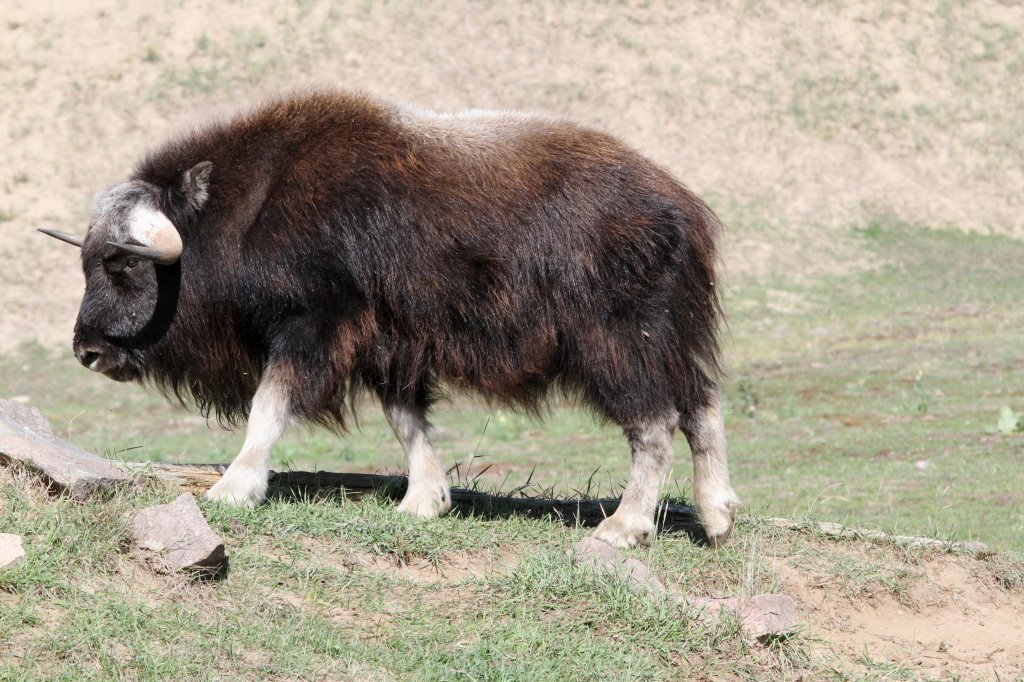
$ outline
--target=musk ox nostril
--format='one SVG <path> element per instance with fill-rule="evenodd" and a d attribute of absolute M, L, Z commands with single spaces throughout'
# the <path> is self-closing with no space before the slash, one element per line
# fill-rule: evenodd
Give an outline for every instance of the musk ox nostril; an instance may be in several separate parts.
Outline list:
<path fill-rule="evenodd" d="M 77 354 L 78 358 L 82 365 L 89 368 L 101 357 L 101 353 L 93 350 L 84 350 Z"/>

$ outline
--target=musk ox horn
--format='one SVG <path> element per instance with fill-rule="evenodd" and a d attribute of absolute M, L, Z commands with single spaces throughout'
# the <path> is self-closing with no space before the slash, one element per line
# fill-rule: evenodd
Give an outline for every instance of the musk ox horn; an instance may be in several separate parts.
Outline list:
<path fill-rule="evenodd" d="M 84 237 L 68 233 L 50 229 L 42 228 L 37 228 L 38 231 L 49 236 L 81 248 L 84 241 Z"/>
<path fill-rule="evenodd" d="M 175 263 L 180 257 L 181 249 L 164 249 L 120 243 L 108 240 L 107 244 L 127 253 L 150 260 L 161 265 L 169 265 Z"/>
<path fill-rule="evenodd" d="M 159 211 L 141 209 L 135 211 L 130 229 L 130 239 L 134 244 L 110 241 L 107 243 L 118 249 L 163 265 L 174 264 L 180 257 L 183 247 L 180 235 L 166 215 Z"/>

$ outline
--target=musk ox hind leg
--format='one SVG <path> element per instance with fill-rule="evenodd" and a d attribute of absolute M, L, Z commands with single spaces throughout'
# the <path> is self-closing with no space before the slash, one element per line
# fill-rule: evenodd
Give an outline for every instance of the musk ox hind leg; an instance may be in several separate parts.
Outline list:
<path fill-rule="evenodd" d="M 247 424 L 245 440 L 241 450 L 225 472 L 222 478 L 205 495 L 206 499 L 239 506 L 254 506 L 264 500 L 268 483 L 270 454 L 275 443 L 280 437 L 292 419 L 289 397 L 290 389 L 280 376 L 271 369 L 265 373 L 253 399 Z"/>
<path fill-rule="evenodd" d="M 695 505 L 709 543 L 716 547 L 724 544 L 733 528 L 736 510 L 742 503 L 731 486 L 726 454 L 726 442 L 719 390 L 711 383 L 704 393 L 705 399 L 697 404 L 687 406 L 680 419 L 680 426 L 687 438 L 692 452 L 694 471 L 694 489 Z"/>
<path fill-rule="evenodd" d="M 632 465 L 628 482 L 619 506 L 611 516 L 603 520 L 594 532 L 594 536 L 616 547 L 627 548 L 649 542 L 655 534 L 655 514 L 662 485 L 668 471 L 672 454 L 672 441 L 678 416 L 674 409 L 656 418 L 641 420 L 623 427 L 632 451 Z"/>
<path fill-rule="evenodd" d="M 398 507 L 399 511 L 426 518 L 435 517 L 449 510 L 451 506 L 450 490 L 444 470 L 428 438 L 429 423 L 426 417 L 426 407 L 396 403 L 382 402 L 385 416 L 406 454 L 408 471 L 408 486 L 406 494 Z"/>

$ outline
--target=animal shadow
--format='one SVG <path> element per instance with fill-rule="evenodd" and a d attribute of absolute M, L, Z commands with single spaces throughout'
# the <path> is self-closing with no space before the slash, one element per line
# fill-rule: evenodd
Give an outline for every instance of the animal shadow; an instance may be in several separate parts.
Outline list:
<path fill-rule="evenodd" d="M 621 501 L 607 498 L 597 499 L 578 498 L 568 499 L 509 495 L 453 486 L 451 492 L 453 505 L 450 514 L 489 520 L 499 520 L 515 517 L 550 520 L 572 527 L 593 528 L 614 512 Z M 366 495 L 375 495 L 398 502 L 404 494 L 407 486 L 407 477 L 372 474 L 339 474 L 327 472 L 272 472 L 267 498 L 291 501 L 331 498 L 357 499 Z M 661 502 L 656 515 L 658 534 L 685 534 L 690 541 L 698 545 L 708 545 L 707 537 L 699 521 L 696 511 L 681 498 L 670 498 Z"/>

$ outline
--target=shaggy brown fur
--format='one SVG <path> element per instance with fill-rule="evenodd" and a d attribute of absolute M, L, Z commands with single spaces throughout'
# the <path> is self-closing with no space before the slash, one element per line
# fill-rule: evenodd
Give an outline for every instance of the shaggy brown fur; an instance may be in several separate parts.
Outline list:
<path fill-rule="evenodd" d="M 133 377 L 146 378 L 232 423 L 244 417 L 263 368 L 271 361 L 292 367 L 297 415 L 326 424 L 344 424 L 344 396 L 363 387 L 401 401 L 429 401 L 441 383 L 475 390 L 492 399 L 533 410 L 551 386 L 573 394 L 619 425 L 700 402 L 718 366 L 716 341 L 720 315 L 715 286 L 717 221 L 707 206 L 658 167 L 610 137 L 567 122 L 535 117 L 497 116 L 491 132 L 476 121 L 404 111 L 368 98 L 336 92 L 317 92 L 281 98 L 230 121 L 193 132 L 147 155 L 132 178 L 158 190 L 159 206 L 175 223 L 184 243 L 175 311 L 158 338 L 122 333 Z M 206 207 L 196 212 L 181 187 L 181 174 L 203 161 L 212 162 Z M 86 296 L 78 337 L 103 336 L 109 321 L 90 316 Z M 97 238 L 82 253 L 86 262 L 108 247 Z"/>
<path fill-rule="evenodd" d="M 398 433 L 408 433 L 411 461 L 426 462 L 435 479 L 439 465 L 421 436 L 427 410 L 443 386 L 474 391 L 491 400 L 537 412 L 552 389 L 571 395 L 624 428 L 634 451 L 634 470 L 621 513 L 605 522 L 606 540 L 628 546 L 649 537 L 658 486 L 667 466 L 673 427 L 678 423 L 694 447 L 698 507 L 711 536 L 725 539 L 737 501 L 728 481 L 717 389 L 720 308 L 714 281 L 719 223 L 705 204 L 661 169 L 613 138 L 566 121 L 516 113 L 443 115 L 403 108 L 339 91 L 316 91 L 285 96 L 223 123 L 207 126 L 172 141 L 143 158 L 131 180 L 100 195 L 81 254 L 88 284 L 76 328 L 75 350 L 83 363 L 118 380 L 146 380 L 230 424 L 247 417 L 261 379 L 273 369 L 270 435 L 292 417 L 343 429 L 350 398 L 365 389 L 378 394 Z M 245 472 L 224 482 L 217 494 L 249 500 L 262 494 L 260 479 L 273 439 L 256 429 Z M 169 225 L 181 257 L 141 260 L 109 242 L 124 242 L 145 225 Z M 445 487 L 435 509 L 445 509 Z"/>

